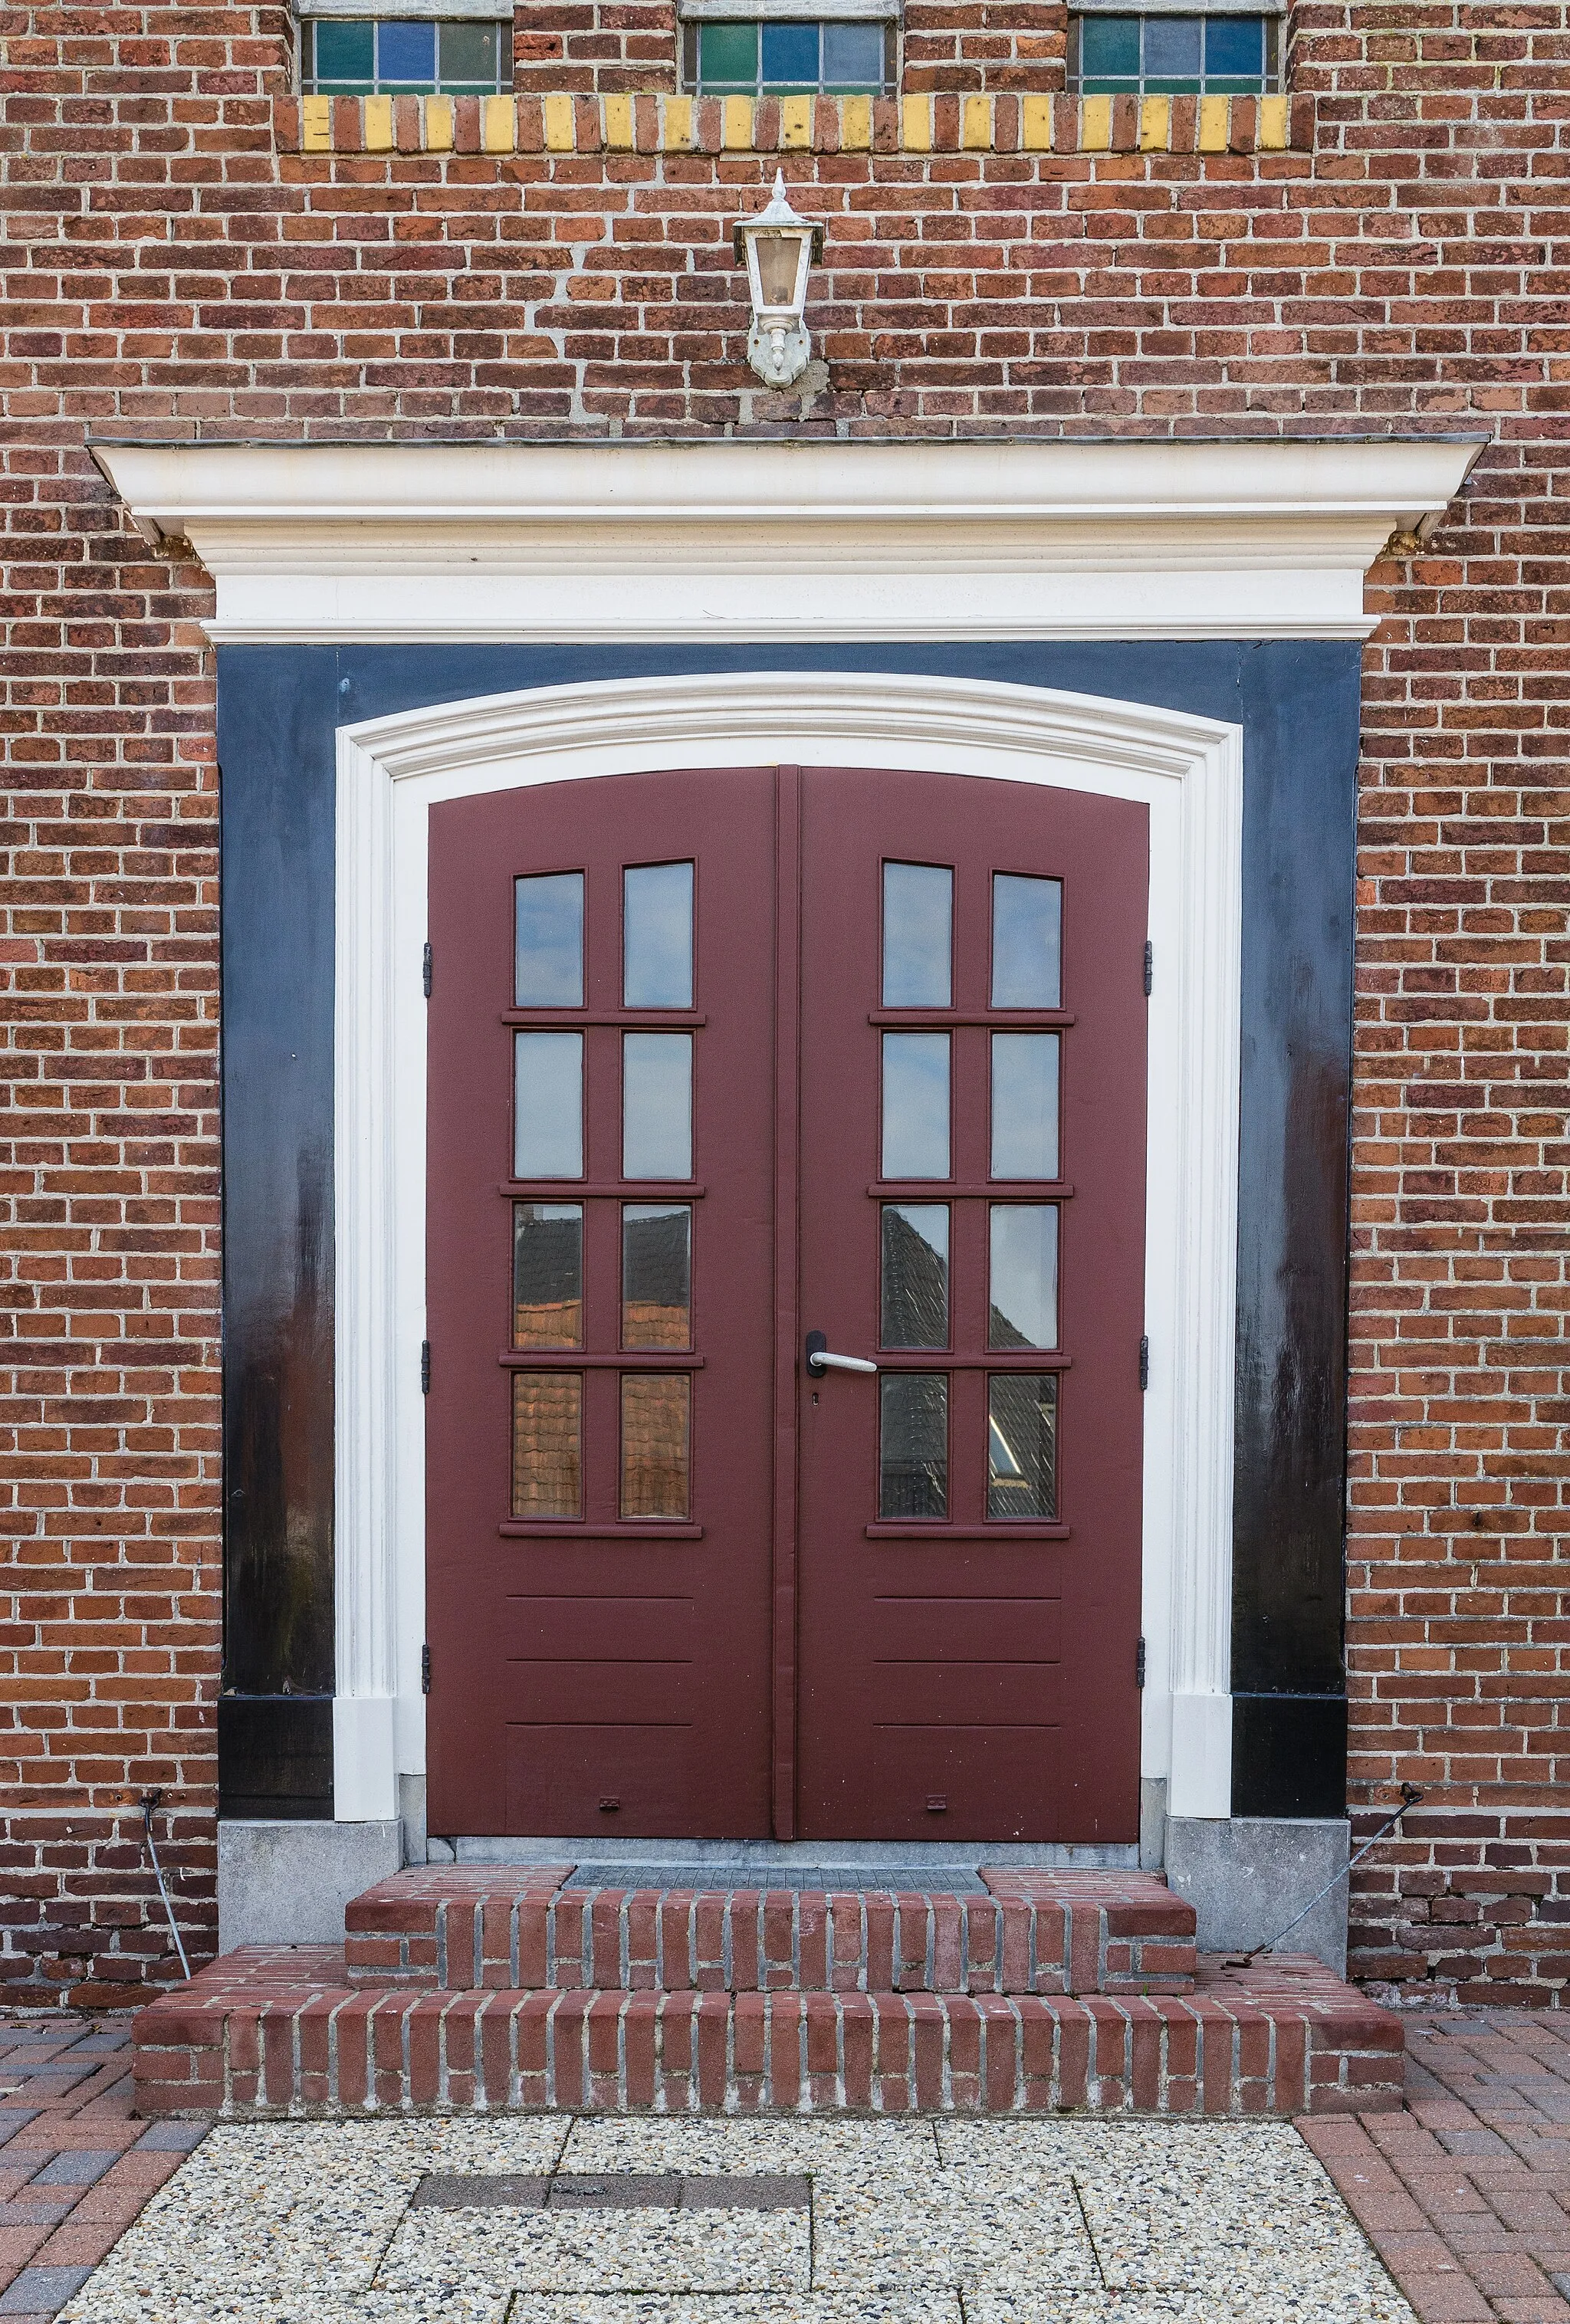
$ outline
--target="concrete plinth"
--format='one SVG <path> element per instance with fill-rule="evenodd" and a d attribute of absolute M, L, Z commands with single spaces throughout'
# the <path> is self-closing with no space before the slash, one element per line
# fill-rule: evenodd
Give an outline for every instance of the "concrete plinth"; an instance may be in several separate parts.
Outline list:
<path fill-rule="evenodd" d="M 1196 1941 L 1201 1953 L 1245 1951 L 1275 1937 L 1348 1862 L 1351 1827 L 1345 1819 L 1302 1820 L 1249 1818 L 1214 1820 L 1168 1817 L 1165 1831 L 1165 1868 L 1169 1885 L 1194 1905 L 1197 1920 Z M 1314 1955 L 1338 1976 L 1345 1974 L 1348 1900 L 1346 1881 L 1344 1877 L 1286 1939 L 1284 1952 Z"/>
<path fill-rule="evenodd" d="M 366 1887 L 399 1870 L 402 1858 L 402 1828 L 399 1819 L 354 1823 L 320 1821 L 220 1821 L 218 1827 L 219 1950 L 225 1953 L 241 1945 L 342 1942 L 346 1905 Z"/>

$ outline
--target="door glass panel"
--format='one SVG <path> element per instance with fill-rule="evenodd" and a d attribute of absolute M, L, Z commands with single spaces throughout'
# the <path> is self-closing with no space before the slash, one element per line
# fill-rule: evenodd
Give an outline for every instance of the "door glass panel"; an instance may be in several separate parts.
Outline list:
<path fill-rule="evenodd" d="M 515 1034 L 515 1105 L 514 1176 L 523 1179 L 582 1177 L 583 1172 L 583 1034 L 576 1031 L 520 1031 Z"/>
<path fill-rule="evenodd" d="M 515 1006 L 575 1008 L 583 1006 L 584 874 L 576 872 L 520 878 L 515 882 Z"/>
<path fill-rule="evenodd" d="M 949 1212 L 947 1204 L 887 1204 L 882 1205 L 882 1299 L 881 1345 L 893 1349 L 944 1348 L 948 1344 L 948 1271 Z"/>
<path fill-rule="evenodd" d="M 556 1517 L 575 1518 L 581 1514 L 581 1373 L 515 1372 L 513 1380 L 513 1413 L 512 1515 L 516 1518 Z"/>
<path fill-rule="evenodd" d="M 513 1204 L 513 1345 L 518 1349 L 583 1346 L 583 1212 L 581 1204 Z"/>
<path fill-rule="evenodd" d="M 886 1179 L 944 1178 L 949 1176 L 950 1037 L 947 1032 L 886 1033 L 882 1037 L 882 1172 Z"/>
<path fill-rule="evenodd" d="M 947 1512 L 947 1375 L 943 1373 L 884 1373 L 880 1378 L 880 1467 L 879 1515 L 885 1518 L 944 1518 Z"/>
<path fill-rule="evenodd" d="M 694 864 L 686 862 L 629 868 L 623 873 L 623 1001 L 628 1008 L 691 1008 L 693 1001 Z"/>
<path fill-rule="evenodd" d="M 997 872 L 993 879 L 992 1005 L 996 1008 L 1058 1008 L 1061 1004 L 1061 882 L 1056 880 Z"/>
<path fill-rule="evenodd" d="M 628 1178 L 687 1180 L 692 1176 L 692 1035 L 630 1032 L 623 1034 L 623 1176 Z"/>
<path fill-rule="evenodd" d="M 1057 1382 L 1056 1374 L 990 1375 L 988 1386 L 988 1479 L 987 1514 L 990 1518 L 1049 1518 L 1056 1515 L 1056 1426 Z"/>
<path fill-rule="evenodd" d="M 883 867 L 882 977 L 882 999 L 883 1007 L 949 1007 L 951 999 L 952 919 L 953 872 L 948 868 L 889 861 Z"/>
<path fill-rule="evenodd" d="M 631 1348 L 685 1349 L 691 1345 L 690 1267 L 692 1212 L 690 1205 L 624 1205 L 623 1211 L 622 1345 Z"/>
<path fill-rule="evenodd" d="M 1054 1204 L 995 1204 L 991 1206 L 989 1345 L 993 1348 L 1053 1348 L 1057 1342 L 1057 1296 L 1058 1212 Z"/>
<path fill-rule="evenodd" d="M 622 1455 L 621 1512 L 622 1517 L 683 1518 L 689 1513 L 688 1465 L 690 1376 L 679 1373 L 627 1374 L 622 1376 Z"/>
<path fill-rule="evenodd" d="M 994 1033 L 992 1037 L 992 1176 L 1002 1179 L 1055 1179 L 1058 1174 L 1058 1075 L 1060 1037 L 1055 1033 Z"/>

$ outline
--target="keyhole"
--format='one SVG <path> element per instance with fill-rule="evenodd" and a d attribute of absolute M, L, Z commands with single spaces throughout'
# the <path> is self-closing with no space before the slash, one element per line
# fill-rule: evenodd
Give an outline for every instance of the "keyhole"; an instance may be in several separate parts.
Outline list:
<path fill-rule="evenodd" d="M 816 1407 L 819 1402 L 819 1395 L 817 1391 L 813 1391 L 811 1397 L 811 1404 Z"/>

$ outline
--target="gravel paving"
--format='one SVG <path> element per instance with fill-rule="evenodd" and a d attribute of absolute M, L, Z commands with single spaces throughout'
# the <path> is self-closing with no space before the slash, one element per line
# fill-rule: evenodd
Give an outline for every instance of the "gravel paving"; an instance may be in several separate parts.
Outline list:
<path fill-rule="evenodd" d="M 63 2310 L 60 2324 L 1411 2324 L 1411 2312 L 1297 2132 L 1282 2125 L 1043 2122 L 618 2120 L 471 2116 L 394 2121 L 218 2126 Z M 570 2173 L 804 2174 L 812 2181 L 809 2209 L 696 2209 L 412 2205 L 425 2174 L 544 2175 Z"/>

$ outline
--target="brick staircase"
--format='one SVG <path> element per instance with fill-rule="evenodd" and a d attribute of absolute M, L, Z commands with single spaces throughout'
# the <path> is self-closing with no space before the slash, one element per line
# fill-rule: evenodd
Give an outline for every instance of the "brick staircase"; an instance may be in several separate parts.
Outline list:
<path fill-rule="evenodd" d="M 522 1868 L 413 1868 L 376 1885 L 347 1907 L 344 1947 L 249 1948 L 226 1955 L 140 2014 L 134 2030 L 137 2107 L 142 2115 L 245 2117 L 499 2108 L 684 2112 L 1126 2111 L 1283 2115 L 1401 2104 L 1402 2024 L 1309 1958 L 1279 1957 L 1243 1969 L 1196 1953 L 1194 1908 L 1151 1875 L 984 1868 L 982 1892 L 575 1886 L 571 1864 Z"/>

